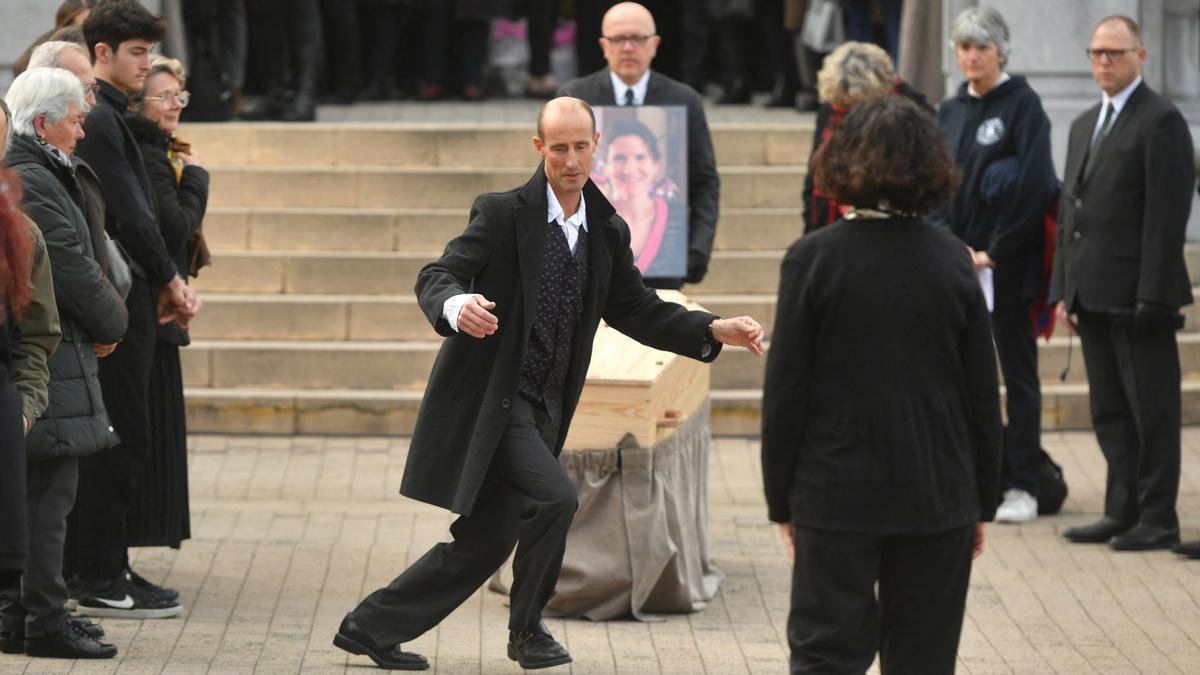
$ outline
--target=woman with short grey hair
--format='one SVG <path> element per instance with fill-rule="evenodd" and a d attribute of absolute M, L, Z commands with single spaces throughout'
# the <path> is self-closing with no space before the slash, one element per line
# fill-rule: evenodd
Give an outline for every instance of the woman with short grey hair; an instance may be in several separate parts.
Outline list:
<path fill-rule="evenodd" d="M 1040 447 L 1041 393 L 1038 375 L 1036 335 L 1030 312 L 1035 300 L 1044 294 L 1044 216 L 1059 194 L 1050 149 L 1050 123 L 1038 96 L 1023 77 L 1005 71 L 1011 47 L 1009 29 L 1002 15 L 992 7 L 980 6 L 962 11 L 953 22 L 951 36 L 958 64 L 966 80 L 955 95 L 942 102 L 938 117 L 962 178 L 956 194 L 939 218 L 969 247 L 983 284 L 993 286 L 992 326 L 1001 368 L 1007 388 L 1007 422 L 1004 451 L 1003 500 L 996 514 L 996 522 L 1027 523 L 1038 517 L 1039 471 L 1044 458 Z"/>
<path fill-rule="evenodd" d="M 103 273 L 96 257 L 72 157 L 76 142 L 85 136 L 81 124 L 87 108 L 79 78 L 59 68 L 30 68 L 15 79 L 6 97 L 11 107 L 14 136 L 6 157 L 9 165 L 21 178 L 24 186 L 22 205 L 45 237 L 62 332 L 60 345 L 50 357 L 49 405 L 27 433 L 27 497 L 30 543 L 19 597 L 9 597 L 2 610 L 4 633 L 0 648 L 6 652 L 22 651 L 31 656 L 65 658 L 111 658 L 118 649 L 97 639 L 102 630 L 72 620 L 66 608 L 67 590 L 62 574 L 66 519 L 75 502 L 79 458 L 116 445 L 117 440 L 106 411 L 98 378 L 98 359 L 111 353 L 125 333 L 128 315 L 123 299 Z"/>

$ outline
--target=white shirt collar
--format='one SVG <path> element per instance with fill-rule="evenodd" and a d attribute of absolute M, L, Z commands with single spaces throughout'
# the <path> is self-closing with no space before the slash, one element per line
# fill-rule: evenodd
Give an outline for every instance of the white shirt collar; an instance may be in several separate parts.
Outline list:
<path fill-rule="evenodd" d="M 1120 113 L 1133 92 L 1142 83 L 1142 77 L 1138 76 L 1131 84 L 1111 98 L 1105 91 L 1102 96 L 1102 104 L 1106 104 L 1111 103 L 1114 110 L 1114 118 Z"/>
<path fill-rule="evenodd" d="M 634 103 L 637 105 L 644 105 L 651 70 L 649 68 L 638 81 L 632 85 L 628 85 L 610 69 L 609 73 L 614 92 L 615 100 L 615 104 L 619 106 L 625 105 L 626 91 L 632 88 L 634 95 Z"/>
<path fill-rule="evenodd" d="M 1007 72 L 1002 72 L 996 83 L 991 87 L 994 89 L 1012 78 Z M 976 98 L 980 98 L 983 96 L 977 92 L 972 85 L 968 81 L 968 88 L 967 90 L 969 95 Z"/>
<path fill-rule="evenodd" d="M 547 184 L 548 211 L 547 222 L 555 221 L 561 226 L 587 230 L 586 203 L 581 191 L 579 207 L 575 214 L 564 220 L 564 210 L 555 195 L 551 186 Z"/>

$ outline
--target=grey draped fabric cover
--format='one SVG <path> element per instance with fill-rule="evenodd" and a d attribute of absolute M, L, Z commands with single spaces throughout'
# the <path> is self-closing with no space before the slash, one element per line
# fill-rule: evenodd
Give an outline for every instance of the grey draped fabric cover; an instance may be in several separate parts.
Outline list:
<path fill-rule="evenodd" d="M 624 443 L 615 448 L 561 452 L 560 461 L 578 489 L 579 505 L 568 536 L 564 561 L 555 596 L 544 610 L 546 616 L 605 620 L 632 616 L 640 620 L 654 620 L 656 613 L 699 612 L 716 593 L 723 577 L 708 555 L 708 458 L 711 438 L 709 402 L 705 402 L 672 436 L 650 449 Z M 490 589 L 507 594 L 513 573 L 507 563 L 492 579 Z"/>

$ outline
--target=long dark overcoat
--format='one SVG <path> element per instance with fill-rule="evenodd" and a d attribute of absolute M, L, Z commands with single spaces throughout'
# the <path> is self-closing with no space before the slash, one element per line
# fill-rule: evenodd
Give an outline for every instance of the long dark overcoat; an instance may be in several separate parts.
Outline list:
<path fill-rule="evenodd" d="M 439 334 L 447 337 L 434 364 L 416 424 L 401 487 L 401 494 L 463 514 L 470 514 L 509 415 L 535 311 L 548 231 L 546 179 L 542 165 L 526 185 L 507 192 L 483 194 L 474 201 L 467 230 L 448 244 L 441 258 L 425 266 L 418 275 L 416 290 L 420 306 Z M 643 282 L 633 260 L 628 227 L 591 180 L 583 190 L 587 216 L 589 277 L 563 394 L 563 419 L 553 453 L 560 453 L 582 389 L 600 319 L 641 343 L 707 362 L 716 358 L 721 345 L 704 341 L 706 327 L 715 317 L 705 312 L 690 312 L 679 305 L 662 301 Z M 494 335 L 479 339 L 455 332 L 441 315 L 448 298 L 465 292 L 478 293 L 495 302 L 499 328 Z"/>

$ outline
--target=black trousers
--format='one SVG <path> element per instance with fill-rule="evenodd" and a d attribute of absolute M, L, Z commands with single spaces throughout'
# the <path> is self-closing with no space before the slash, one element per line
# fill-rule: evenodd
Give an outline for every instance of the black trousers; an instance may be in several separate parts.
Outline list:
<path fill-rule="evenodd" d="M 495 453 L 473 513 L 459 517 L 451 526 L 452 542 L 437 544 L 386 587 L 371 593 L 351 612 L 357 624 L 381 647 L 408 642 L 432 628 L 466 600 L 503 564 L 516 544 L 511 592 L 509 630 L 520 631 L 535 626 L 541 619 L 541 611 L 553 594 L 563 560 L 567 533 L 577 506 L 577 489 L 551 452 L 560 425 L 537 404 L 520 395 L 513 397 L 510 420 Z"/>
<path fill-rule="evenodd" d="M 795 558 L 788 628 L 792 673 L 865 673 L 879 651 L 882 672 L 933 675 L 954 672 L 970 575 L 974 537 L 974 524 L 937 533 L 908 535 L 879 535 L 794 527 Z"/>
<path fill-rule="evenodd" d="M 127 556 L 127 520 L 138 479 L 141 475 L 151 446 L 148 389 L 157 340 L 157 324 L 154 292 L 145 280 L 135 276 L 126 304 L 129 316 L 128 327 L 124 337 L 114 352 L 99 362 L 99 376 L 105 405 L 114 429 L 122 441 L 117 445 L 81 459 L 79 463 L 79 480 L 75 511 L 72 515 L 69 549 L 65 570 L 69 574 L 76 573 L 86 580 L 99 582 L 114 579 L 123 573 Z"/>
<path fill-rule="evenodd" d="M 0 616 L 4 629 L 11 630 L 23 621 L 27 636 L 39 637 L 54 632 L 68 616 L 66 605 L 68 594 L 62 571 L 63 556 L 67 525 L 66 519 L 74 504 L 78 477 L 78 460 L 72 456 L 29 463 L 26 470 L 28 523 L 31 534 L 30 547 L 19 591 L 6 591 L 0 599 Z"/>
<path fill-rule="evenodd" d="M 1037 497 L 1038 491 L 1038 474 L 1041 460 L 1040 441 L 1042 401 L 1039 377 L 1036 337 L 1030 316 L 1028 305 L 1018 301 L 1003 301 L 997 290 L 996 309 L 992 316 L 993 334 L 1007 393 L 1006 400 L 1007 423 L 1004 438 L 1003 489 L 1018 488 Z"/>
<path fill-rule="evenodd" d="M 1180 478 L 1181 456 L 1181 373 L 1175 331 L 1165 329 L 1146 335 L 1134 335 L 1131 317 L 1094 313 L 1080 310 L 1077 314 L 1079 331 L 1088 378 L 1092 419 L 1098 442 L 1107 462 L 1105 516 L 1130 524 L 1142 523 L 1167 528 L 1178 527 L 1176 505 Z"/>

